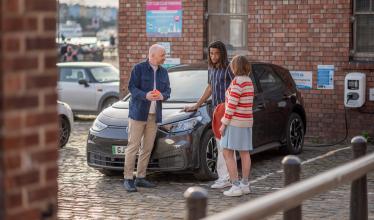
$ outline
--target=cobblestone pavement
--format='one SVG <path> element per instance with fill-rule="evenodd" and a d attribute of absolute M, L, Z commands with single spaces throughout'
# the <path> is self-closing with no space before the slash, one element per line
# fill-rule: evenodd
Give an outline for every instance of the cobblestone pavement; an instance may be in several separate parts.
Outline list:
<path fill-rule="evenodd" d="M 222 195 L 222 191 L 209 189 L 210 182 L 201 182 L 194 179 L 191 175 L 156 173 L 150 175 L 151 180 L 157 183 L 157 188 L 153 189 L 140 188 L 138 193 L 128 193 L 122 188 L 122 176 L 107 177 L 87 166 L 85 146 L 88 130 L 93 121 L 80 120 L 74 123 L 74 129 L 69 142 L 60 152 L 58 181 L 59 185 L 58 199 L 59 205 L 58 219 L 183 219 L 185 215 L 185 202 L 183 194 L 188 187 L 195 186 L 200 186 L 208 190 L 208 216 L 274 191 L 278 190 L 283 185 L 281 160 L 283 156 L 274 151 L 266 152 L 252 157 L 252 164 L 251 183 L 253 193 L 237 198 L 227 198 Z M 350 185 L 345 185 L 315 197 L 303 203 L 303 219 L 349 219 L 349 205 Z M 350 147 L 342 145 L 338 146 L 318 148 L 306 147 L 300 157 L 303 162 L 302 167 L 302 179 L 307 178 L 342 164 L 350 160 L 351 156 L 351 151 Z M 374 219 L 374 171 L 368 175 L 369 219 Z M 278 213 L 268 219 L 282 219 L 282 214 Z M 367 151 L 374 152 L 374 146 L 369 146 Z"/>

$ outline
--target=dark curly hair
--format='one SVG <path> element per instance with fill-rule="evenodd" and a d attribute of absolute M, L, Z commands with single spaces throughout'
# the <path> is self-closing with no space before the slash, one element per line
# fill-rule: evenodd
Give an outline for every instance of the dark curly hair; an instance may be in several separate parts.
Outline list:
<path fill-rule="evenodd" d="M 229 64 L 227 52 L 226 47 L 224 43 L 220 41 L 214 41 L 216 42 L 212 42 L 208 47 L 208 63 L 209 67 L 216 68 L 227 68 L 228 64 Z M 220 58 L 217 64 L 212 63 L 210 55 L 210 48 L 215 48 L 219 50 L 220 52 Z"/>

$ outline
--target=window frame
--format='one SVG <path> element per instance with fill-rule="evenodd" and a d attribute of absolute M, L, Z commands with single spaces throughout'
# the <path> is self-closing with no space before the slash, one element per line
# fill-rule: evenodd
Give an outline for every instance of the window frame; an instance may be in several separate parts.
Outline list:
<path fill-rule="evenodd" d="M 353 3 L 353 9 L 351 18 L 352 26 L 352 36 L 351 34 L 352 41 L 350 53 L 350 56 L 351 60 L 356 61 L 374 61 L 374 50 L 371 52 L 358 52 L 357 49 L 357 15 L 370 15 L 374 16 L 374 1 L 370 0 L 369 4 L 369 10 L 367 11 L 356 11 L 357 3 L 358 0 L 354 0 Z"/>
<path fill-rule="evenodd" d="M 223 10 L 224 6 L 220 4 L 224 3 L 228 0 L 218 0 L 218 4 L 216 1 L 215 3 L 220 5 L 222 11 L 213 11 L 209 6 L 211 3 L 211 1 L 207 1 L 206 11 L 205 15 L 206 21 L 206 28 L 207 34 L 206 36 L 208 44 L 213 41 L 212 32 L 210 29 L 215 29 L 211 27 L 212 23 L 212 18 L 217 17 L 223 17 L 227 18 L 227 21 L 230 22 L 232 18 L 234 20 L 239 20 L 244 23 L 243 26 L 246 29 L 242 32 L 243 36 L 243 46 L 239 47 L 233 47 L 233 49 L 227 48 L 228 56 L 231 57 L 235 54 L 236 55 L 248 55 L 248 0 L 237 0 L 245 4 L 245 10 L 241 11 L 236 11 L 237 8 L 234 7 L 232 11 L 231 11 L 229 6 L 227 11 Z M 227 40 L 220 36 L 220 40 L 226 44 L 226 48 L 230 40 L 230 36 L 228 36 L 228 42 L 224 41 Z M 227 5 L 231 5 L 235 5 L 235 2 L 227 2 Z M 231 24 L 229 24 L 228 27 L 229 29 Z M 227 32 L 231 32 L 228 29 Z"/>

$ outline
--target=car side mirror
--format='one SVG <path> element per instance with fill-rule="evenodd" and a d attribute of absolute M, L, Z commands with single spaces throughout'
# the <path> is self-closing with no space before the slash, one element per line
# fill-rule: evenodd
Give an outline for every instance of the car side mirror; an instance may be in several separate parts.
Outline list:
<path fill-rule="evenodd" d="M 88 80 L 82 79 L 81 79 L 77 82 L 81 85 L 84 85 L 85 87 L 89 87 L 89 85 L 87 81 Z"/>

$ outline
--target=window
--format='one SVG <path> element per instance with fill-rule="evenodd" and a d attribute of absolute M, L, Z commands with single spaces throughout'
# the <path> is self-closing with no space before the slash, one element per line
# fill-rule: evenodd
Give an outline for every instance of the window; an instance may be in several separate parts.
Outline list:
<path fill-rule="evenodd" d="M 351 56 L 353 60 L 364 61 L 374 61 L 374 4 L 374 0 L 354 0 L 353 24 L 353 47 L 351 51 Z"/>
<path fill-rule="evenodd" d="M 283 82 L 281 78 L 276 74 L 275 74 L 273 70 L 270 66 L 264 65 L 254 65 L 254 67 L 253 71 L 261 87 L 263 92 L 265 92 L 277 90 L 283 88 Z"/>
<path fill-rule="evenodd" d="M 84 69 L 66 68 L 61 68 L 60 71 L 60 81 L 65 82 L 78 82 L 80 79 L 84 79 L 88 81 L 88 77 L 87 77 Z"/>
<path fill-rule="evenodd" d="M 108 66 L 109 67 L 94 67 L 90 69 L 91 72 L 93 77 L 96 81 L 100 83 L 115 82 L 119 81 L 119 71 L 116 69 L 112 67 Z"/>
<path fill-rule="evenodd" d="M 240 54 L 241 51 L 245 51 L 246 55 L 247 47 L 247 35 L 248 27 L 247 29 L 248 13 L 248 5 L 247 0 L 209 0 L 208 3 L 208 41 L 211 42 L 218 40 L 222 41 L 226 45 L 229 55 L 232 55 L 235 51 L 235 54 Z"/>

